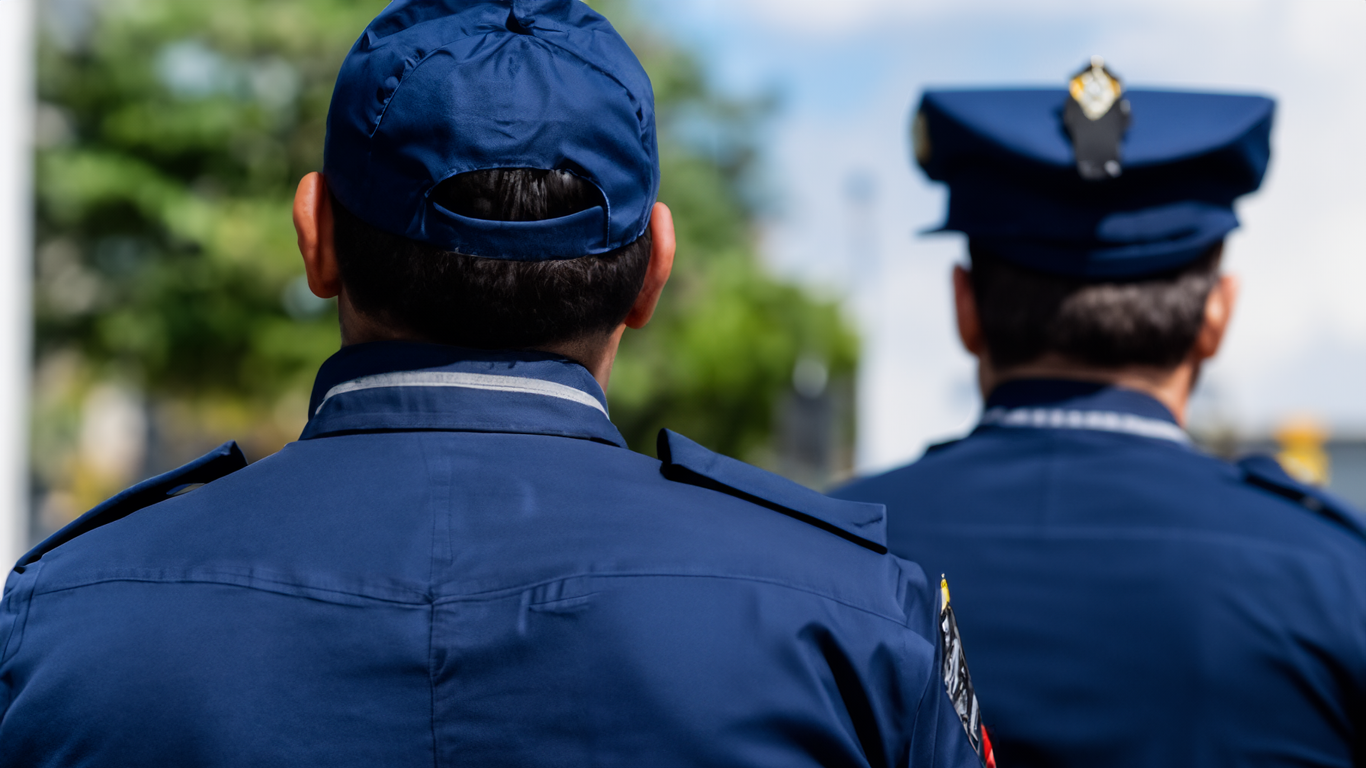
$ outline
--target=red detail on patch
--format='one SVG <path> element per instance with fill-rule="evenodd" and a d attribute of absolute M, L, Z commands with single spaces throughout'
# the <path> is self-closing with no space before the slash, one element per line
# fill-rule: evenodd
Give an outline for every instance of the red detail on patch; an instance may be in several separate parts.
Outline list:
<path fill-rule="evenodd" d="M 984 760 L 985 768 L 996 768 L 996 763 L 993 750 L 986 727 L 982 725 L 981 732 L 982 756 Z"/>

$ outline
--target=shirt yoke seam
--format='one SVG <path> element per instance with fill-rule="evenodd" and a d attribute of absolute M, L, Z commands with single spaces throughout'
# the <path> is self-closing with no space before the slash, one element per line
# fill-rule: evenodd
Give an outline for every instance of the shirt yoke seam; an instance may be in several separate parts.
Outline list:
<path fill-rule="evenodd" d="M 908 627 L 908 618 L 891 615 L 814 589 L 763 577 L 729 574 L 702 574 L 656 571 L 633 572 L 575 572 L 533 582 L 468 594 L 443 596 L 430 595 L 420 601 L 381 597 L 350 590 L 317 587 L 280 580 L 255 579 L 258 583 L 245 583 L 235 579 L 205 577 L 166 579 L 130 576 L 115 576 L 96 578 L 34 591 L 30 598 L 72 591 L 110 583 L 191 584 L 225 586 L 330 603 L 320 596 L 291 591 L 287 592 L 268 589 L 269 585 L 294 588 L 308 592 L 343 596 L 377 603 L 413 607 L 462 602 L 474 602 L 496 599 L 545 585 L 576 578 L 646 579 L 710 579 L 756 583 L 807 594 L 904 627 Z"/>
<path fill-rule="evenodd" d="M 434 604 L 481 601 L 497 599 L 546 585 L 571 579 L 589 578 L 594 579 L 604 578 L 621 579 L 643 578 L 666 579 L 713 579 L 757 583 L 803 593 L 906 627 L 909 621 L 908 617 L 898 617 L 866 607 L 812 588 L 787 583 L 779 580 L 755 576 L 732 574 L 706 574 L 664 571 L 632 571 L 628 572 L 576 572 L 518 585 L 459 595 L 435 596 Z"/>
<path fill-rule="evenodd" d="M 413 600 L 379 596 L 358 591 L 314 586 L 289 581 L 257 578 L 252 580 L 260 583 L 247 583 L 227 577 L 215 578 L 208 576 L 177 578 L 164 578 L 129 576 L 109 576 L 93 578 L 33 592 L 32 597 L 62 593 L 110 583 L 181 584 L 226 586 L 322 602 L 332 602 L 315 595 L 301 593 L 306 592 L 343 596 L 371 602 L 412 607 L 421 607 L 431 604 L 430 596 Z M 268 588 L 272 585 L 297 591 L 282 591 Z"/>

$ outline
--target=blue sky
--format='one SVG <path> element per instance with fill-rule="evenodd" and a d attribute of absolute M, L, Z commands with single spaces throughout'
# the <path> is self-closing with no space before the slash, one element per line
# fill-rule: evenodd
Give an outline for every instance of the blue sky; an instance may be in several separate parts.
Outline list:
<path fill-rule="evenodd" d="M 1292 414 L 1313 414 L 1341 434 L 1366 434 L 1366 141 L 1366 94 L 1359 82 L 1366 29 L 1366 3 L 1361 0 L 1113 0 L 1105 4 L 1072 0 L 846 0 L 837 4 L 799 0 L 642 0 L 658 27 L 701 51 L 717 86 L 739 94 L 777 91 L 783 103 L 766 139 L 767 183 L 776 201 L 764 231 L 765 255 L 778 271 L 848 298 L 850 312 L 865 330 L 865 363 L 861 382 L 858 464 L 867 471 L 916 457 L 926 444 L 968 429 L 978 413 L 971 360 L 958 348 L 951 326 L 947 273 L 964 248 L 955 235 L 916 236 L 942 214 L 943 193 L 925 181 L 909 162 L 906 132 L 911 109 L 925 85 L 1060 85 L 1093 54 L 1102 54 L 1129 85 L 1264 92 L 1279 99 L 1273 163 L 1265 188 L 1239 206 L 1244 227 L 1231 237 L 1228 268 L 1245 281 L 1242 302 L 1224 354 L 1208 369 L 1191 417 L 1194 427 L 1264 434 Z M 846 190 L 856 176 L 875 190 L 866 208 L 853 205 Z"/>

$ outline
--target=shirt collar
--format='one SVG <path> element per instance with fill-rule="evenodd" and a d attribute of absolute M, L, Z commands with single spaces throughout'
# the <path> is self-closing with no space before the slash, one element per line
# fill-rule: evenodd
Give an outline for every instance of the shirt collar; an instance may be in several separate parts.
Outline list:
<path fill-rule="evenodd" d="M 1029 379 L 1008 382 L 999 386 L 987 400 L 979 428 L 1030 428 L 1075 429 L 1131 434 L 1189 445 L 1190 439 L 1169 409 L 1151 396 L 1138 391 L 1117 386 L 1087 382 L 1046 379 Z"/>
<path fill-rule="evenodd" d="M 310 402 L 309 420 L 301 440 L 352 432 L 422 430 L 472 431 L 553 435 L 595 440 L 625 447 L 625 441 L 608 417 L 606 398 L 601 388 L 584 366 L 556 355 L 531 351 L 495 352 L 407 342 L 376 342 L 345 347 L 326 361 L 318 373 Z"/>

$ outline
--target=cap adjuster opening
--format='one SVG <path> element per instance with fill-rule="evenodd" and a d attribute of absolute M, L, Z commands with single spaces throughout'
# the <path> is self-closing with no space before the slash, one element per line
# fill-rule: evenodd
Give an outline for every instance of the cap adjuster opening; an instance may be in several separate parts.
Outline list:
<path fill-rule="evenodd" d="M 569 259 L 613 251 L 603 234 L 607 231 L 607 215 L 604 207 L 596 206 L 562 217 L 532 221 L 504 221 L 472 218 L 458 214 L 430 200 L 423 227 L 429 235 L 436 234 L 437 241 L 453 243 L 457 252 L 470 256 L 520 261 L 545 261 Z M 584 242 L 597 242 L 603 245 L 585 250 Z"/>

